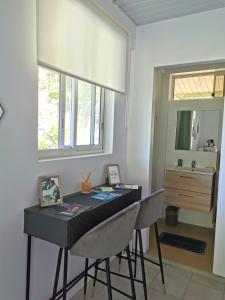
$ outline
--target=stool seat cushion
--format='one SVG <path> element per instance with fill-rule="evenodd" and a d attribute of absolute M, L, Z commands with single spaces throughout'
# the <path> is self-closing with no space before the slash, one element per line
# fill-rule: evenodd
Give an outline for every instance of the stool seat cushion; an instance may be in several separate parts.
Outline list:
<path fill-rule="evenodd" d="M 165 189 L 161 189 L 156 192 L 145 198 L 140 201 L 140 208 L 135 227 L 135 229 L 141 229 L 148 228 L 152 225 L 157 222 L 157 221 L 162 215 L 163 203 L 164 199 L 164 195 Z"/>
<path fill-rule="evenodd" d="M 102 259 L 111 257 L 117 254 L 125 249 L 129 243 L 132 238 L 133 231 L 136 221 L 140 206 L 139 202 L 137 202 L 125 209 L 103 222 L 98 225 L 79 239 L 74 246 L 70 250 L 71 254 L 82 257 L 97 259 Z"/>

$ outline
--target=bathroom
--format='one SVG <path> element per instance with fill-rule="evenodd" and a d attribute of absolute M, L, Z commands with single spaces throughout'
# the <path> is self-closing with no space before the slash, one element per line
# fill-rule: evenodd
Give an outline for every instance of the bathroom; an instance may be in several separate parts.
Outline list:
<path fill-rule="evenodd" d="M 215 237 L 217 198 L 222 129 L 224 100 L 224 82 L 225 66 L 224 62 L 208 63 L 201 64 L 191 64 L 156 68 L 154 75 L 154 108 L 155 113 L 154 126 L 154 138 L 152 142 L 153 159 L 152 174 L 152 187 L 154 191 L 161 187 L 165 187 L 166 193 L 162 218 L 159 225 L 163 256 L 165 260 L 170 261 L 208 272 L 213 272 L 214 237 Z M 150 231 L 150 255 L 157 256 L 157 251 L 154 239 L 154 233 Z M 174 241 L 166 240 L 172 234 Z M 186 250 L 185 243 L 191 243 Z M 183 237 L 190 239 L 182 241 Z M 163 240 L 166 236 L 165 244 Z M 181 238 L 181 244 L 178 243 Z"/>

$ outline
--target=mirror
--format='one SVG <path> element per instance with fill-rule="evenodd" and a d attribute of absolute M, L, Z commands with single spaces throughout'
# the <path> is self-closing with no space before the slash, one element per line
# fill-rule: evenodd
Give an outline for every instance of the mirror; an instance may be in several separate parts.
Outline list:
<path fill-rule="evenodd" d="M 219 123 L 219 119 L 220 111 L 177 111 L 177 121 L 176 134 L 175 149 L 178 150 L 200 151 L 213 152 L 217 152 L 218 142 Z"/>

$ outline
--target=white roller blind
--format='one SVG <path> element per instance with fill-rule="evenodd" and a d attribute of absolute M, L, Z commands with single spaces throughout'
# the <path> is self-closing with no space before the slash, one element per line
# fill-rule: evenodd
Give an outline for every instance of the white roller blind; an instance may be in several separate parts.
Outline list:
<path fill-rule="evenodd" d="M 91 0 L 37 0 L 37 15 L 38 47 L 38 60 L 40 64 L 50 67 L 113 90 L 124 93 L 126 89 L 127 53 L 127 32 L 117 24 Z"/>

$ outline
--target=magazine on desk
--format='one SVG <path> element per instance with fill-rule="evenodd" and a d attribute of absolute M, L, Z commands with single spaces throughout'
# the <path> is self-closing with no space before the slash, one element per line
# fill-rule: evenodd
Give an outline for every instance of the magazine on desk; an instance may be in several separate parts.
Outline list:
<path fill-rule="evenodd" d="M 97 194 L 90 197 L 92 198 L 103 201 L 105 201 L 105 202 L 120 196 L 122 195 L 118 193 L 109 193 L 105 192 L 101 192 Z"/>
<path fill-rule="evenodd" d="M 75 203 L 71 204 L 67 203 L 62 203 L 64 204 L 59 205 L 56 207 L 57 213 L 58 214 L 66 216 L 74 216 L 88 210 L 92 208 L 92 206 L 86 206 L 81 204 Z"/>

